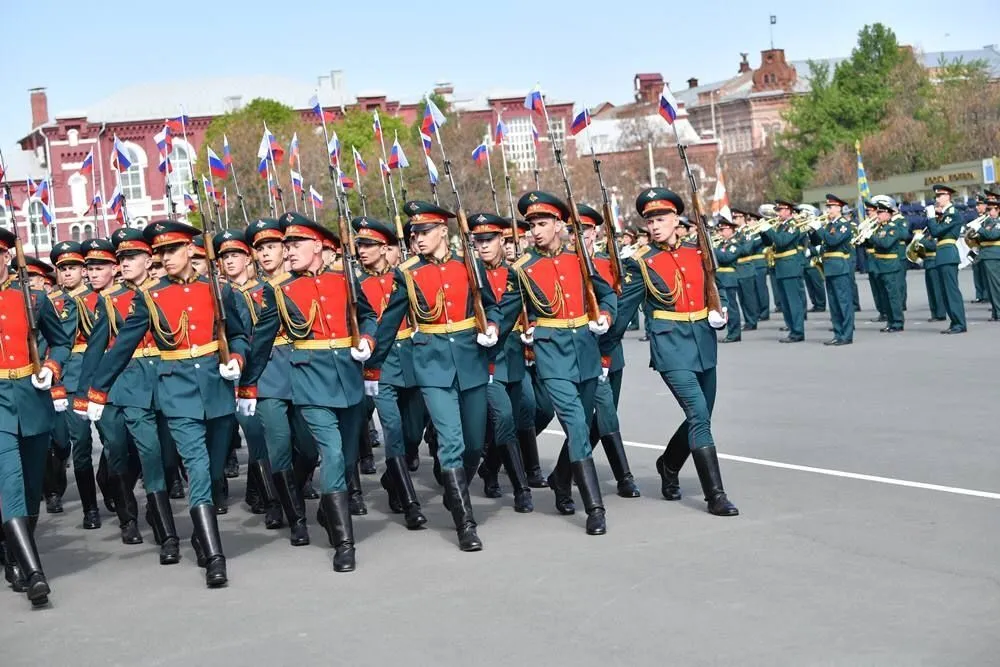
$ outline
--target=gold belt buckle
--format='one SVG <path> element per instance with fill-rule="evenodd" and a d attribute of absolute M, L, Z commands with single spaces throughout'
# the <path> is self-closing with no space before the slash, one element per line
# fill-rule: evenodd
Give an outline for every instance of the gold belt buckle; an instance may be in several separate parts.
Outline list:
<path fill-rule="evenodd" d="M 18 374 L 16 369 L 9 369 L 8 372 L 8 379 L 13 380 L 18 379 L 17 376 Z"/>

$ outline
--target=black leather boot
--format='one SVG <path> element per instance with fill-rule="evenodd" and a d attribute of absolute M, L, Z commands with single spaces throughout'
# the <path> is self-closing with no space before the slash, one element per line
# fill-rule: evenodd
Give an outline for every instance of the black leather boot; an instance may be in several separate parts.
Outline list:
<path fill-rule="evenodd" d="M 224 478 L 212 481 L 212 497 L 214 510 L 217 515 L 223 515 L 228 513 L 228 479 Z"/>
<path fill-rule="evenodd" d="M 441 470 L 445 496 L 445 504 L 450 510 L 456 527 L 460 550 L 468 552 L 481 551 L 484 545 L 476 533 L 477 525 L 474 518 L 469 494 L 466 474 L 463 468 Z"/>
<path fill-rule="evenodd" d="M 240 468 L 238 459 L 235 448 L 230 448 L 225 462 L 224 473 L 225 478 L 229 479 L 238 478 Z"/>
<path fill-rule="evenodd" d="M 617 483 L 617 495 L 624 498 L 637 498 L 641 495 L 636 485 L 630 469 L 620 431 L 602 436 L 600 439 Z"/>
<path fill-rule="evenodd" d="M 180 563 L 179 540 L 174 522 L 168 491 L 160 491 L 146 496 L 147 502 L 146 518 L 153 531 L 155 543 L 160 546 L 159 561 L 161 565 L 170 565 Z"/>
<path fill-rule="evenodd" d="M 656 459 L 656 469 L 661 477 L 661 493 L 667 501 L 679 501 L 682 497 L 679 485 L 679 473 L 690 453 L 690 448 L 688 442 L 688 431 L 686 421 L 675 432 L 671 438 L 664 453 Z"/>
<path fill-rule="evenodd" d="M 173 467 L 165 469 L 165 475 L 170 499 L 184 499 L 185 493 L 182 478 L 178 467 Z"/>
<path fill-rule="evenodd" d="M 300 489 L 303 498 L 307 500 L 315 500 L 319 498 L 319 494 L 314 489 L 312 485 L 312 476 L 318 462 L 316 459 L 308 459 L 300 455 L 295 457 L 293 464 L 293 471 L 296 484 Z"/>
<path fill-rule="evenodd" d="M 409 472 L 418 472 L 420 465 L 420 457 L 418 452 L 412 452 L 412 453 L 408 451 L 405 455 L 405 459 Z"/>
<path fill-rule="evenodd" d="M 255 475 L 259 478 L 259 492 L 265 515 L 264 523 L 267 530 L 274 530 L 282 528 L 284 524 L 282 511 L 283 507 L 279 499 L 269 461 L 265 459 L 253 462 L 249 465 L 249 469 L 255 471 Z M 292 479 L 292 486 L 294 486 L 294 476 Z M 304 517 L 304 502 L 302 504 Z"/>
<path fill-rule="evenodd" d="M 290 469 L 274 473 L 272 477 L 274 487 L 278 498 L 287 518 L 290 529 L 290 545 L 295 546 L 302 546 L 310 544 L 310 539 L 307 527 L 305 502 L 298 487 L 295 483 L 294 474 Z"/>
<path fill-rule="evenodd" d="M 359 463 L 355 462 L 356 463 L 347 470 L 347 481 L 349 500 L 350 513 L 355 516 L 360 516 L 367 515 L 368 513 L 363 494 L 363 490 L 361 485 Z"/>
<path fill-rule="evenodd" d="M 12 547 L 7 547 L 4 533 L 0 529 L 0 560 L 3 564 L 5 581 L 10 585 L 13 591 L 20 593 L 25 591 L 25 585 L 22 572 Z M 2 517 L 0 517 L 0 526 L 3 522 Z"/>
<path fill-rule="evenodd" d="M 376 474 L 377 470 L 374 462 L 373 451 L 372 431 L 367 428 L 362 428 L 359 445 L 359 471 L 361 474 L 370 475 Z"/>
<path fill-rule="evenodd" d="M 28 517 L 19 517 L 7 520 L 2 526 L 8 553 L 17 561 L 23 578 L 23 590 L 34 608 L 48 605 L 48 597 L 51 591 L 44 574 Z"/>
<path fill-rule="evenodd" d="M 117 486 L 116 503 L 116 511 L 119 521 L 122 543 L 128 545 L 143 544 L 143 539 L 138 527 L 138 507 L 136 498 L 128 476 L 111 475 L 108 480 Z M 115 492 L 112 488 L 108 492 Z"/>
<path fill-rule="evenodd" d="M 501 463 L 497 444 L 489 443 L 486 448 L 483 459 L 478 468 L 478 475 L 483 481 L 483 492 L 485 497 L 490 498 L 502 498 L 503 496 L 499 481 L 499 470 Z"/>
<path fill-rule="evenodd" d="M 84 515 L 82 527 L 87 530 L 99 529 L 101 525 L 101 520 L 96 492 L 96 485 L 93 468 L 78 470 L 74 468 L 74 475 L 81 500 Z"/>
<path fill-rule="evenodd" d="M 546 488 L 548 484 L 541 471 L 538 450 L 536 432 L 532 429 L 526 430 L 517 430 L 517 437 L 525 469 L 528 485 L 532 488 Z"/>
<path fill-rule="evenodd" d="M 514 510 L 519 513 L 530 513 L 534 510 L 533 505 L 531 490 L 528 484 L 520 449 L 516 442 L 497 447 L 498 452 L 511 482 L 514 494 Z"/>
<path fill-rule="evenodd" d="M 43 480 L 43 492 L 45 499 L 47 513 L 56 514 L 64 512 L 62 499 L 66 486 L 66 469 L 63 461 L 56 453 L 54 449 L 49 448 L 45 464 Z"/>
<path fill-rule="evenodd" d="M 328 494 L 323 494 L 320 499 L 320 510 L 326 519 L 325 524 L 330 545 L 335 549 L 333 560 L 333 569 L 337 572 L 350 572 L 356 569 L 356 557 L 351 513 L 349 509 L 348 492 L 336 492 Z"/>
<path fill-rule="evenodd" d="M 190 513 L 194 529 L 193 544 L 197 541 L 196 553 L 200 550 L 199 561 L 204 562 L 206 581 L 207 588 L 215 588 L 225 586 L 228 581 L 226 566 L 226 560 L 222 548 L 221 537 L 219 533 L 217 514 L 215 508 L 208 504 L 202 504 L 191 508 Z"/>
<path fill-rule="evenodd" d="M 711 446 L 694 449 L 691 454 L 695 464 L 708 506 L 709 513 L 718 516 L 737 516 L 739 512 L 738 508 L 729 501 L 723 487 L 716 447 Z"/>
<path fill-rule="evenodd" d="M 572 471 L 570 466 L 568 450 L 568 443 L 564 442 L 555 467 L 546 482 L 555 494 L 555 505 L 558 512 L 563 515 L 571 515 L 575 513 L 575 505 L 572 495 Z"/>
<path fill-rule="evenodd" d="M 586 531 L 588 535 L 604 535 L 606 531 L 606 524 L 605 511 L 602 500 L 596 468 L 593 458 L 588 458 L 571 464 L 572 474 L 580 493 L 587 514 Z"/>
<path fill-rule="evenodd" d="M 412 530 L 419 530 L 428 522 L 421 510 L 421 506 L 415 491 L 409 471 L 402 457 L 391 457 L 386 459 L 387 472 L 389 485 L 393 490 L 404 516 L 407 529 Z"/>
<path fill-rule="evenodd" d="M 262 500 L 261 491 L 261 482 L 259 469 L 252 464 L 248 466 L 244 500 L 252 514 L 265 514 L 266 508 Z"/>
<path fill-rule="evenodd" d="M 396 490 L 396 486 L 390 473 L 388 459 L 386 461 L 387 469 L 380 477 L 380 484 L 387 494 L 389 508 L 392 513 L 399 514 L 403 513 L 403 509 Z"/>
<path fill-rule="evenodd" d="M 441 473 L 440 461 L 438 455 L 438 441 L 436 429 L 431 421 L 425 428 L 424 433 L 424 441 L 427 442 L 429 452 L 433 460 L 432 469 L 434 478 L 438 485 L 443 486 L 443 479 Z"/>
<path fill-rule="evenodd" d="M 107 511 L 112 514 L 117 514 L 118 487 L 117 475 L 111 473 L 108 464 L 106 454 L 102 451 L 99 461 L 99 465 L 95 474 L 95 480 L 97 487 L 100 491 Z"/>

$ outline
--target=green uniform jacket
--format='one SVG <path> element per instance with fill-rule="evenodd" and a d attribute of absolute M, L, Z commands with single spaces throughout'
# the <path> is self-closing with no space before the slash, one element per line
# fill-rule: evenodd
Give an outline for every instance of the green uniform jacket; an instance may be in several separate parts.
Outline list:
<path fill-rule="evenodd" d="M 401 388 L 411 388 L 417 386 L 413 359 L 413 345 L 412 336 L 401 339 L 398 337 L 389 344 L 390 348 L 381 365 L 379 376 L 379 382 Z M 385 278 L 389 281 L 390 286 L 394 286 L 394 275 L 391 271 L 386 274 L 373 274 L 366 271 L 362 268 L 357 275 L 371 305 L 376 300 L 373 295 L 379 300 L 385 298 L 381 281 Z M 371 363 L 366 363 L 366 369 L 371 367 Z"/>
<path fill-rule="evenodd" d="M 464 263 L 461 258 L 449 255 L 442 262 L 430 261 L 417 254 L 395 268 L 393 292 L 378 324 L 375 353 L 366 366 L 377 369 L 383 365 L 403 319 L 411 308 L 417 315 L 416 329 L 411 339 L 413 347 L 413 365 L 417 386 L 449 388 L 457 382 L 459 389 L 463 391 L 487 384 L 489 380 L 489 352 L 477 343 L 477 330 L 473 328 L 447 333 L 429 333 L 421 330 L 421 323 L 443 325 L 437 321 L 447 313 L 452 321 L 456 322 L 473 316 L 472 296 Z M 501 335 L 501 316 L 490 289 L 482 289 L 481 296 L 487 321 L 496 325 Z M 435 269 L 448 279 L 434 277 Z M 483 271 L 482 263 L 477 260 L 481 276 Z M 431 316 L 440 307 L 441 313 Z M 424 292 L 425 288 L 432 291 L 429 295 Z"/>
<path fill-rule="evenodd" d="M 510 278 L 512 268 L 504 261 L 497 269 L 487 269 L 487 279 L 493 291 L 494 298 L 498 300 L 498 311 L 500 315 L 501 340 L 491 349 L 489 355 L 492 366 L 494 379 L 509 385 L 521 382 L 526 372 L 524 348 L 520 335 L 524 330 L 520 327 L 515 328 L 521 314 L 521 301 L 517 299 L 504 300 L 503 297 L 507 290 L 516 290 L 516 285 Z"/>
<path fill-rule="evenodd" d="M 906 249 L 908 244 L 912 238 L 912 232 L 910 228 L 909 222 L 903 215 L 896 213 L 891 220 L 899 230 L 899 237 L 897 245 L 897 252 L 901 266 L 905 271 L 908 267 L 908 261 L 906 258 Z"/>
<path fill-rule="evenodd" d="M 706 318 L 693 322 L 667 320 L 649 317 L 654 310 L 676 311 L 675 304 L 662 297 L 673 291 L 662 276 L 653 269 L 657 255 L 672 251 L 652 245 L 637 252 L 625 262 L 625 273 L 622 293 L 619 298 L 618 319 L 610 332 L 615 335 L 624 330 L 640 306 L 644 306 L 650 337 L 650 367 L 659 372 L 680 370 L 703 371 L 716 367 L 717 362 L 717 338 Z M 695 243 L 686 243 L 682 246 L 688 249 L 690 257 L 686 261 L 685 268 L 692 273 L 703 270 Z M 696 302 L 692 309 L 704 306 L 704 294 L 691 295 Z M 645 261 L 650 268 L 646 268 L 640 263 Z"/>
<path fill-rule="evenodd" d="M 899 240 L 903 233 L 901 227 L 890 221 L 879 228 L 872 236 L 872 243 L 875 249 L 874 261 L 878 267 L 878 274 L 894 273 L 903 269 L 897 252 Z"/>
<path fill-rule="evenodd" d="M 1000 259 L 1000 219 L 996 218 L 987 218 L 983 223 L 975 236 L 980 240 L 982 244 L 979 250 L 979 257 L 984 260 L 996 260 Z"/>
<path fill-rule="evenodd" d="M 184 335 L 176 317 L 168 318 L 163 308 L 173 312 L 179 307 L 192 314 L 184 320 L 198 319 L 202 327 L 198 340 L 215 340 L 211 329 L 212 307 L 209 282 L 206 277 L 197 277 L 187 284 L 165 277 L 141 292 L 143 298 L 132 301 L 134 308 L 120 328 L 114 345 L 107 350 L 89 383 L 91 400 L 105 396 L 119 376 L 132 360 L 132 354 L 142 341 L 147 332 L 151 332 L 158 348 L 162 352 L 188 347 L 182 340 L 174 340 Z M 208 420 L 235 414 L 235 386 L 219 376 L 219 359 L 217 353 L 204 356 L 178 360 L 161 359 L 158 365 L 158 380 L 155 392 L 160 411 L 167 417 L 183 417 Z M 226 333 L 231 355 L 245 360 L 249 347 L 248 339 L 236 306 L 236 297 L 229 285 L 222 285 L 222 297 L 225 313 Z"/>
<path fill-rule="evenodd" d="M 113 344 L 115 335 L 121 328 L 125 321 L 120 312 L 115 308 L 116 300 L 126 299 L 130 302 L 142 299 L 140 291 L 132 287 L 122 285 L 113 288 L 110 292 L 102 296 L 101 306 L 97 310 L 92 330 L 88 340 L 88 348 L 82 356 L 81 378 L 92 378 L 103 359 L 109 346 Z M 157 383 L 159 362 L 158 356 L 134 357 L 115 380 L 108 394 L 108 403 L 122 407 L 135 407 L 149 409 L 154 407 L 154 391 Z M 85 401 L 89 384 L 81 383 L 77 398 Z"/>
<path fill-rule="evenodd" d="M 736 265 L 736 276 L 737 280 L 747 280 L 755 278 L 756 272 L 752 256 L 755 252 L 755 242 L 754 238 L 748 238 L 746 234 L 737 233 L 733 238 L 737 245 L 740 253 Z"/>
<path fill-rule="evenodd" d="M 918 243 L 918 245 L 924 248 L 926 254 L 923 260 L 923 266 L 924 270 L 936 268 L 936 261 L 937 243 L 935 239 L 926 232 L 925 231 Z"/>
<path fill-rule="evenodd" d="M 292 400 L 291 375 L 291 355 L 292 349 L 284 332 L 280 331 L 278 339 L 285 344 L 274 345 L 270 352 L 267 364 L 257 380 L 257 397 L 285 400 Z M 267 291 L 266 283 L 254 279 L 241 286 L 238 291 L 236 301 L 238 311 L 251 339 L 251 348 L 257 332 L 256 327 L 260 317 L 264 296 Z M 285 279 L 289 274 L 282 274 L 274 278 L 279 282 Z"/>
<path fill-rule="evenodd" d="M 69 317 L 62 319 L 64 329 L 70 335 L 71 343 L 71 351 L 73 346 L 88 341 L 94 321 L 94 313 L 87 305 L 85 299 L 94 292 L 84 284 L 63 295 L 65 311 Z M 75 353 L 71 352 L 70 356 L 63 368 L 62 382 L 69 396 L 86 391 L 87 387 L 81 387 L 81 376 L 83 361 L 83 352 Z"/>
<path fill-rule="evenodd" d="M 290 274 L 275 284 L 263 284 L 263 307 L 257 321 L 247 364 L 241 379 L 241 388 L 255 386 L 268 363 L 275 338 L 282 325 L 293 342 L 290 356 L 291 370 L 290 379 L 293 404 L 334 408 L 347 408 L 358 404 L 364 399 L 363 366 L 351 356 L 349 347 L 318 349 L 294 349 L 295 342 L 328 338 L 315 335 L 316 321 L 325 314 L 335 333 L 334 338 L 346 335 L 347 295 L 342 271 L 323 269 L 316 275 L 307 272 Z M 368 340 L 373 349 L 377 349 L 374 336 L 377 325 L 375 314 L 354 276 L 350 276 L 357 287 L 357 315 L 360 335 Z M 304 301 L 311 304 L 312 315 L 306 315 L 299 306 Z"/>
<path fill-rule="evenodd" d="M 936 266 L 956 265 L 960 263 L 959 251 L 954 242 L 959 236 L 964 223 L 962 217 L 953 205 L 949 205 L 944 211 L 936 216 L 929 217 L 927 223 L 927 231 L 937 242 Z M 951 240 L 947 243 L 942 242 L 946 240 Z"/>
<path fill-rule="evenodd" d="M 738 260 L 741 255 L 741 250 L 735 239 L 727 241 L 723 241 L 714 250 L 718 264 L 718 269 L 715 276 L 716 282 L 719 288 L 738 288 L 737 265 Z"/>
<path fill-rule="evenodd" d="M 851 239 L 853 232 L 850 224 L 845 218 L 841 217 L 833 221 L 829 221 L 811 234 L 812 240 L 820 245 L 824 275 L 830 277 L 853 274 L 854 269 Z"/>
<path fill-rule="evenodd" d="M 799 249 L 802 234 L 789 223 L 779 223 L 774 227 L 761 234 L 764 243 L 773 247 L 775 254 L 775 263 L 774 274 L 777 279 L 803 277 L 804 267 L 803 255 Z"/>
<path fill-rule="evenodd" d="M 548 312 L 541 306 L 552 299 L 552 295 L 547 295 L 533 280 L 532 273 L 537 270 L 553 271 L 548 260 L 554 259 L 541 255 L 536 248 L 529 248 L 514 264 L 515 271 L 512 275 L 518 289 L 506 291 L 504 301 L 519 300 L 528 295 L 525 301 L 530 325 L 535 327 L 533 334 L 533 346 L 537 376 L 541 379 L 563 379 L 578 383 L 601 376 L 601 352 L 598 340 L 585 324 L 576 328 L 557 328 L 536 325 L 538 318 L 552 318 L 554 313 Z M 606 315 L 613 326 L 617 311 L 617 297 L 614 290 L 596 271 L 592 278 L 595 295 L 601 312 Z M 565 299 L 576 300 L 577 307 L 583 312 L 584 304 L 582 287 L 577 294 L 575 284 L 567 282 L 563 286 Z M 557 257 L 568 263 L 572 271 L 579 272 L 579 262 L 575 252 L 565 249 Z"/>
<path fill-rule="evenodd" d="M 606 365 L 611 373 L 623 370 L 625 366 L 625 360 L 622 342 L 624 330 L 617 337 L 610 331 L 599 338 L 599 347 L 602 357 L 602 364 Z M 594 254 L 594 263 L 601 275 L 610 286 L 611 283 L 611 269 L 610 258 L 607 253 L 602 252 Z"/>
<path fill-rule="evenodd" d="M 38 435 L 51 431 L 56 419 L 50 392 L 34 389 L 30 376 L 16 379 L 9 379 L 0 374 L 0 432 L 26 437 Z M 35 314 L 39 332 L 47 343 L 48 357 L 45 364 L 63 366 L 69 358 L 71 339 L 67 334 L 53 305 L 44 292 L 32 290 L 31 295 L 36 309 Z M 29 329 L 25 315 L 20 283 L 13 279 L 0 285 L 0 292 L 2 296 L 4 321 L 0 325 L 0 330 L 11 336 L 23 336 L 26 344 Z M 10 355 L 2 361 L 5 367 L 28 365 L 26 346 L 24 358 L 9 359 Z"/>

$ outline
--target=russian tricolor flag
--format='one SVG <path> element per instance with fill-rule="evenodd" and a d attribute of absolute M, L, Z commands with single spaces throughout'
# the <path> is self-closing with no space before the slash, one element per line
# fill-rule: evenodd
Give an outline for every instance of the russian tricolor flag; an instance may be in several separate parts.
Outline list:
<path fill-rule="evenodd" d="M 168 174 L 173 171 L 172 163 L 168 155 L 160 151 L 159 156 L 159 160 L 158 169 L 160 173 Z"/>
<path fill-rule="evenodd" d="M 325 122 L 331 122 L 335 119 L 335 115 L 331 112 L 323 110 L 317 95 L 315 95 L 308 101 L 312 112 Z"/>
<path fill-rule="evenodd" d="M 495 131 L 495 145 L 501 145 L 503 142 L 507 134 L 507 130 L 505 125 L 502 120 L 502 118 L 498 115 L 497 123 Z"/>
<path fill-rule="evenodd" d="M 102 198 L 100 194 L 96 193 L 93 198 L 90 209 L 88 209 L 87 213 L 95 213 L 99 210 L 102 203 Z"/>
<path fill-rule="evenodd" d="M 576 116 L 572 122 L 570 129 L 570 135 L 576 135 L 590 125 L 591 121 L 590 115 L 588 110 L 584 109 L 581 113 Z"/>
<path fill-rule="evenodd" d="M 533 141 L 537 148 L 540 138 L 539 133 L 535 124 L 533 120 L 531 120 L 531 129 Z"/>
<path fill-rule="evenodd" d="M 93 148 L 84 159 L 81 165 L 80 169 L 80 173 L 83 174 L 88 175 L 92 174 L 94 165 L 94 155 Z M 0 170 L 0 178 L 2 178 L 2 170 Z"/>
<path fill-rule="evenodd" d="M 293 135 L 292 139 L 290 143 L 289 154 L 289 159 L 290 163 L 299 157 L 299 144 L 296 131 Z"/>
<path fill-rule="evenodd" d="M 424 157 L 425 159 L 430 183 L 433 185 L 437 185 L 439 182 L 439 177 L 437 169 L 433 161 L 429 155 Z"/>
<path fill-rule="evenodd" d="M 120 173 L 128 170 L 132 164 L 128 157 L 128 153 L 125 147 L 115 135 L 113 146 L 113 152 L 111 162 L 111 167 Z"/>
<path fill-rule="evenodd" d="M 170 126 L 165 126 L 162 130 L 154 136 L 155 143 L 161 154 L 167 155 L 172 152 L 172 136 Z"/>
<path fill-rule="evenodd" d="M 341 186 L 344 190 L 353 188 L 355 184 L 353 179 L 348 176 L 338 168 L 338 173 L 339 179 Z"/>
<path fill-rule="evenodd" d="M 432 140 L 430 136 L 421 131 L 420 136 L 422 143 L 423 149 L 426 156 L 430 156 L 432 147 Z"/>
<path fill-rule="evenodd" d="M 108 210 L 113 213 L 118 214 L 124 206 L 125 198 L 120 188 L 120 185 L 116 185 L 115 189 L 112 194 L 112 197 L 108 205 Z"/>
<path fill-rule="evenodd" d="M 303 180 L 302 175 L 298 172 L 292 170 L 290 171 L 292 187 L 296 194 L 301 194 L 303 190 Z"/>
<path fill-rule="evenodd" d="M 488 150 L 485 142 L 477 146 L 472 153 L 472 158 L 478 165 L 482 166 L 488 159 Z"/>
<path fill-rule="evenodd" d="M 52 213 L 47 204 L 43 202 L 41 206 L 42 217 L 45 224 L 48 225 L 52 223 L 53 219 Z"/>
<path fill-rule="evenodd" d="M 425 111 L 421 126 L 422 131 L 426 134 L 430 135 L 436 131 L 446 123 L 446 117 L 429 97 L 425 97 Z"/>
<path fill-rule="evenodd" d="M 381 126 L 380 121 L 377 110 L 373 110 L 373 127 L 374 135 L 377 140 L 380 144 L 383 142 L 383 135 Z"/>
<path fill-rule="evenodd" d="M 328 145 L 328 150 L 330 157 L 331 165 L 339 168 L 340 162 L 340 144 L 339 139 L 335 131 L 334 131 Z"/>
<path fill-rule="evenodd" d="M 34 198 L 40 201 L 45 205 L 49 205 L 49 186 L 47 180 L 43 179 L 37 186 L 34 193 Z M 30 185 L 29 190 L 30 192 Z"/>
<path fill-rule="evenodd" d="M 541 92 L 537 84 L 527 95 L 524 102 L 524 107 L 529 110 L 539 113 L 544 113 L 544 106 Z"/>
<path fill-rule="evenodd" d="M 224 135 L 223 150 L 223 163 L 227 166 L 232 165 L 233 161 L 228 140 L 228 136 Z"/>
<path fill-rule="evenodd" d="M 309 189 L 311 199 L 313 204 L 315 208 L 319 209 L 323 207 L 324 200 L 321 194 L 315 190 L 311 185 Z"/>
<path fill-rule="evenodd" d="M 360 174 L 365 175 L 368 169 L 366 164 L 362 158 L 362 157 L 355 147 L 352 146 L 353 155 L 356 168 Z"/>
<path fill-rule="evenodd" d="M 202 176 L 203 184 L 203 188 L 205 192 L 206 198 L 211 197 L 218 201 L 218 194 L 214 186 L 211 182 L 206 176 Z"/>
<path fill-rule="evenodd" d="M 207 147 L 207 154 L 210 171 L 215 178 L 226 179 L 228 172 L 226 164 L 211 148 L 211 147 Z"/>
<path fill-rule="evenodd" d="M 676 119 L 679 107 L 679 104 L 672 94 L 668 87 L 664 86 L 663 91 L 660 97 L 658 111 L 659 115 L 665 119 L 668 124 L 672 124 Z"/>
<path fill-rule="evenodd" d="M 196 212 L 198 209 L 197 204 L 191 194 L 185 192 L 183 196 L 183 200 L 185 205 L 189 212 Z"/>
<path fill-rule="evenodd" d="M 267 178 L 267 161 L 266 157 L 261 159 L 260 160 L 258 166 L 258 173 L 261 178 Z"/>
<path fill-rule="evenodd" d="M 398 137 L 394 139 L 389 158 L 388 166 L 392 169 L 396 169 L 409 167 L 409 164 L 398 141 Z"/>
<path fill-rule="evenodd" d="M 378 160 L 381 171 L 383 175 L 389 175 L 391 172 L 387 164 L 380 157 Z"/>
<path fill-rule="evenodd" d="M 175 118 L 169 119 L 165 121 L 166 126 L 171 130 L 178 133 L 186 133 L 186 125 L 189 123 L 189 119 L 186 115 L 182 115 Z"/>

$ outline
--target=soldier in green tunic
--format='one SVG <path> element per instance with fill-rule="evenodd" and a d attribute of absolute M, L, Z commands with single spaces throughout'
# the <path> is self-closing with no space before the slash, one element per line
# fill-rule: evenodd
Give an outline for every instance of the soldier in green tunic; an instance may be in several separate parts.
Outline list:
<path fill-rule="evenodd" d="M 789 201 L 777 200 L 775 204 L 778 222 L 772 227 L 768 222 L 761 226 L 761 235 L 765 244 L 773 247 L 775 260 L 774 274 L 778 299 L 788 333 L 787 337 L 780 340 L 784 343 L 797 343 L 805 340 L 804 324 L 805 308 L 805 295 L 803 279 L 804 264 L 799 245 L 802 234 L 791 222 L 796 205 Z"/>
<path fill-rule="evenodd" d="M 827 296 L 824 281 L 823 267 L 820 244 L 810 239 L 809 229 L 802 232 L 802 246 L 805 264 L 804 273 L 804 282 L 809 300 L 813 305 L 808 312 L 826 312 Z M 812 225 L 816 225 L 820 215 L 817 208 L 809 204 L 802 204 L 795 208 L 798 213 L 807 215 Z"/>
<path fill-rule="evenodd" d="M 903 331 L 904 326 L 902 282 L 905 278 L 898 253 L 899 241 L 906 233 L 901 226 L 891 219 L 896 210 L 896 201 L 890 197 L 883 194 L 872 198 L 872 202 L 877 205 L 878 226 L 870 241 L 875 250 L 872 256 L 877 268 L 877 278 L 880 283 L 880 290 L 885 296 L 888 316 L 887 323 L 880 331 L 891 333 Z"/>
<path fill-rule="evenodd" d="M 988 282 L 982 260 L 981 253 L 977 253 L 972 263 L 975 297 L 972 303 L 984 303 L 990 301 Z M 987 202 L 986 197 L 982 194 L 975 195 L 976 208 L 976 219 L 987 214 Z"/>
<path fill-rule="evenodd" d="M 736 228 L 735 238 L 741 252 L 736 264 L 736 275 L 738 286 L 738 296 L 744 321 L 742 331 L 756 331 L 762 308 L 758 296 L 757 273 L 755 266 L 756 256 L 762 247 L 762 242 L 758 235 L 749 233 L 744 230 L 748 217 L 747 212 L 733 208 L 731 212 L 731 218 Z"/>
<path fill-rule="evenodd" d="M 726 343 L 740 342 L 741 338 L 741 329 L 739 295 L 739 282 L 737 276 L 737 266 L 743 252 L 741 245 L 736 239 L 735 234 L 736 225 L 724 216 L 720 216 L 718 222 L 718 234 L 720 239 L 714 250 L 718 263 L 718 267 L 716 271 L 716 283 L 723 301 L 723 305 L 727 307 L 729 315 L 726 329 L 727 335 L 719 342 Z"/>
<path fill-rule="evenodd" d="M 991 322 L 1000 321 L 1000 196 L 996 196 L 991 193 L 986 200 L 986 209 L 988 217 L 974 233 L 974 239 L 979 240 L 979 260 L 983 267 L 983 274 L 986 282 L 984 293 L 989 297 L 991 305 Z"/>
<path fill-rule="evenodd" d="M 834 335 L 832 339 L 824 342 L 825 345 L 838 346 L 852 344 L 855 326 L 853 295 L 854 289 L 852 288 L 854 267 L 851 250 L 852 228 L 842 212 L 847 203 L 841 199 L 831 194 L 826 194 L 826 222 L 818 221 L 810 235 L 814 243 L 820 246 Z"/>
<path fill-rule="evenodd" d="M 950 200 L 955 190 L 946 185 L 936 184 L 933 188 L 935 195 L 935 207 L 936 215 L 928 218 L 927 231 L 937 241 L 936 266 L 942 281 L 945 309 L 950 319 L 950 327 L 941 333 L 948 334 L 965 333 L 967 329 L 964 304 L 958 281 L 958 269 L 960 258 L 956 243 L 964 224 L 962 217 Z"/>

